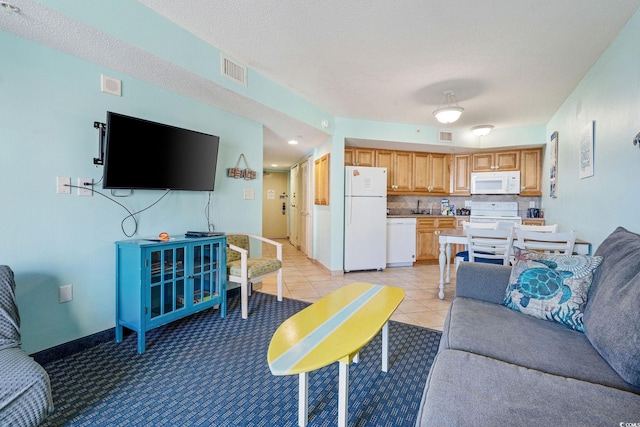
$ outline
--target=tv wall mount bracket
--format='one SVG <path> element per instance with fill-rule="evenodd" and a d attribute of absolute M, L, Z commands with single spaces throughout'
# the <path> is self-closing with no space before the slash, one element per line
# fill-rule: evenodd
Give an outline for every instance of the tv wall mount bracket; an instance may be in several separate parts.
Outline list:
<path fill-rule="evenodd" d="M 94 165 L 104 165 L 104 151 L 105 143 L 106 127 L 106 123 L 94 122 L 94 128 L 99 129 L 98 143 L 99 141 L 99 157 L 93 159 Z"/>

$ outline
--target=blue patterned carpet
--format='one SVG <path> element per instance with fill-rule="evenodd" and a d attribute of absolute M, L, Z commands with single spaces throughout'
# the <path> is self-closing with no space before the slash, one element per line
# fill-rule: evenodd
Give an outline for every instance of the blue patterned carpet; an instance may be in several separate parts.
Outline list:
<path fill-rule="evenodd" d="M 279 304 L 274 296 L 257 292 L 249 299 L 250 318 L 243 321 L 240 316 L 239 297 L 229 298 L 227 318 L 221 320 L 218 310 L 207 310 L 147 333 L 147 351 L 142 355 L 136 354 L 136 333 L 128 335 L 121 344 L 104 343 L 83 352 L 45 365 L 51 379 L 56 411 L 46 420 L 45 426 L 297 426 L 297 376 L 272 376 L 267 365 L 266 352 L 272 335 L 280 323 L 309 304 L 287 299 Z M 441 334 L 436 331 L 396 322 L 390 322 L 389 344 L 390 366 L 388 374 L 380 370 L 380 335 L 362 349 L 360 363 L 349 365 L 349 426 L 413 426 L 428 373 L 436 353 Z M 310 373 L 309 388 L 309 426 L 334 426 L 337 419 L 338 363 Z"/>

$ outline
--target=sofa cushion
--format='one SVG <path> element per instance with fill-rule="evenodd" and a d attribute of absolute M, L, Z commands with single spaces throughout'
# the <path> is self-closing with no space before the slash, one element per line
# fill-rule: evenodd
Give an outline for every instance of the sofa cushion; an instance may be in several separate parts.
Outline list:
<path fill-rule="evenodd" d="M 514 247 L 514 252 L 516 263 L 512 270 L 504 301 L 504 305 L 510 308 L 538 318 L 557 322 L 572 329 L 584 332 L 583 323 L 583 311 L 587 302 L 588 292 L 591 285 L 594 271 L 602 261 L 602 257 L 597 256 L 593 257 L 584 255 L 561 255 L 531 251 Z"/>
<path fill-rule="evenodd" d="M 624 381 L 607 363 L 594 348 L 583 333 L 564 327 L 556 323 L 524 315 L 501 305 L 467 298 L 456 297 L 452 302 L 441 340 L 440 349 L 455 349 L 472 352 L 548 373 L 606 385 L 635 392 L 640 390 Z"/>
<path fill-rule="evenodd" d="M 640 395 L 591 383 L 540 372 L 471 353 L 445 349 L 437 355 L 430 371 L 417 419 L 416 426 L 466 426 L 470 425 L 491 426 L 519 426 L 570 425 L 574 426 L 617 425 L 640 420 Z"/>
<path fill-rule="evenodd" d="M 623 378 L 630 383 L 640 387 L 640 310 L 637 305 L 640 300 L 640 235 L 631 232 L 620 226 L 597 248 L 596 255 L 602 256 L 604 260 L 594 277 L 594 283 L 589 294 L 589 301 L 585 310 L 584 325 L 586 335 L 596 349 Z"/>

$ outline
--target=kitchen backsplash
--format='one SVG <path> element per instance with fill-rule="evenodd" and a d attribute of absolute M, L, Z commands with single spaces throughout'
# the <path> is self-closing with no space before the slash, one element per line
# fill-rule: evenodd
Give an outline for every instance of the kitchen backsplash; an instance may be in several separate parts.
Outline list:
<path fill-rule="evenodd" d="M 420 201 L 420 210 L 433 214 L 440 214 L 441 201 L 445 199 L 449 200 L 449 205 L 454 204 L 456 209 L 465 208 L 465 201 L 493 201 L 497 202 L 514 201 L 518 202 L 518 215 L 525 218 L 531 202 L 535 204 L 534 208 L 540 208 L 540 197 L 522 197 L 514 195 L 477 195 L 461 197 L 445 196 L 412 196 L 388 195 L 387 200 L 387 207 L 390 213 L 404 215 L 416 210 L 418 201 Z"/>

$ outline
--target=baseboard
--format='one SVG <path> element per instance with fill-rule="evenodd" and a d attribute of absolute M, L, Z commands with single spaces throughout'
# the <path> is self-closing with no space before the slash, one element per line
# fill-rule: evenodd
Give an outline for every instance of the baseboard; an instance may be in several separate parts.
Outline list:
<path fill-rule="evenodd" d="M 84 337 L 47 349 L 46 349 L 30 355 L 40 364 L 45 364 L 70 356 L 74 354 L 96 346 L 102 343 L 114 340 L 115 338 L 115 327 L 107 330 L 103 331 Z"/>
<path fill-rule="evenodd" d="M 42 365 L 61 359 L 91 348 L 103 343 L 115 340 L 115 327 L 62 344 L 31 354 L 35 361 Z M 239 295 L 240 288 L 237 288 L 227 291 L 227 298 Z M 134 332 L 124 327 L 124 336 Z"/>

